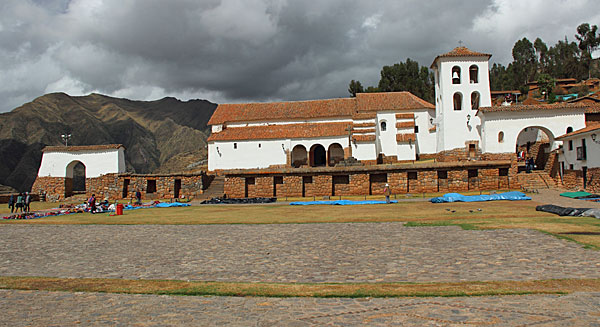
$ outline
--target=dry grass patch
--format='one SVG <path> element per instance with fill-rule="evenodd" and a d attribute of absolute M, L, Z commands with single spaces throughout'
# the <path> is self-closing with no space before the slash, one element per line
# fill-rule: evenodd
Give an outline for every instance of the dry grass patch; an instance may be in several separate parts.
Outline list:
<path fill-rule="evenodd" d="M 472 296 L 526 294 L 565 294 L 575 292 L 600 292 L 600 279 L 586 279 L 582 280 L 570 279 L 553 280 L 519 281 L 464 282 L 454 283 L 401 283 L 315 284 L 269 283 L 242 283 L 154 280 L 89 279 L 81 278 L 14 277 L 0 277 L 0 288 L 6 289 L 81 292 L 96 292 L 138 294 L 188 295 L 197 296 L 205 295 L 226 296 L 294 297 L 406 297 L 429 296 Z"/>

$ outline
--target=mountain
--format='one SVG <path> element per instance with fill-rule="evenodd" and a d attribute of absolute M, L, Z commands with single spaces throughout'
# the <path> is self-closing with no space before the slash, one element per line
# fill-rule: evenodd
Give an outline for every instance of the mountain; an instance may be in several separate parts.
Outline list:
<path fill-rule="evenodd" d="M 169 97 L 154 101 L 135 101 L 96 94 L 84 96 L 72 96 L 62 93 L 53 93 L 42 96 L 7 113 L 0 114 L 0 183 L 22 191 L 29 190 L 35 179 L 41 160 L 41 151 L 46 145 L 62 145 L 61 134 L 72 133 L 69 145 L 123 144 L 126 148 L 125 155 L 127 170 L 138 173 L 165 173 L 185 170 L 189 166 L 194 166 L 206 158 L 206 140 L 210 132 L 207 123 L 217 105 L 205 100 L 196 100 L 182 101 Z"/>

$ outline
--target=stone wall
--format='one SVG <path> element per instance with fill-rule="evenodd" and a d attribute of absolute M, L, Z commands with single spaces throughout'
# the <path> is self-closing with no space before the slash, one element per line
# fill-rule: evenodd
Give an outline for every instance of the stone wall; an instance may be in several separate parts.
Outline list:
<path fill-rule="evenodd" d="M 583 178 L 583 174 L 582 170 L 566 170 L 563 172 L 562 185 L 566 188 L 572 190 L 584 190 L 593 193 L 600 193 L 600 168 L 589 168 L 586 173 L 587 181 L 585 189 L 584 187 Z"/>
<path fill-rule="evenodd" d="M 255 197 L 295 197 L 302 196 L 309 197 L 357 195 L 382 195 L 385 184 L 389 184 L 394 194 L 413 193 L 458 192 L 485 190 L 512 189 L 521 187 L 516 181 L 517 169 L 510 164 L 516 162 L 516 156 L 504 154 L 510 160 L 474 161 L 469 162 L 389 165 L 377 165 L 366 167 L 345 167 L 307 168 L 272 170 L 240 170 L 224 172 L 225 178 L 224 190 L 226 195 L 232 198 Z"/>
<path fill-rule="evenodd" d="M 440 152 L 435 155 L 436 160 L 440 162 L 456 162 L 474 160 L 479 160 L 482 154 L 479 146 L 478 141 L 468 141 L 463 148 L 458 148 L 450 150 Z M 469 145 L 473 144 L 475 147 L 474 152 L 470 154 Z"/>
<path fill-rule="evenodd" d="M 191 174 L 146 175 L 138 174 L 107 174 L 94 178 L 86 178 L 86 196 L 96 195 L 98 199 L 108 198 L 112 200 L 125 198 L 128 199 L 135 197 L 135 192 L 139 189 L 142 194 L 142 199 L 167 199 L 198 196 L 203 193 L 203 187 L 206 176 L 204 173 Z M 32 188 L 32 193 L 38 194 L 47 193 L 47 200 L 62 200 L 70 194 L 64 194 L 68 188 L 66 184 L 70 182 L 69 178 L 49 177 L 37 177 Z M 176 194 L 176 183 L 178 183 L 178 194 Z"/>

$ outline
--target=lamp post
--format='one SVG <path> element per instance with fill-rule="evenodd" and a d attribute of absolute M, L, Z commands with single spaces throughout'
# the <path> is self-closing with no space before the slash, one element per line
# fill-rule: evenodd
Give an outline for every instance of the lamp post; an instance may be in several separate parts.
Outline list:
<path fill-rule="evenodd" d="M 65 146 L 68 146 L 68 142 L 69 140 L 72 136 L 72 134 L 68 133 L 66 134 L 62 134 L 61 137 L 63 141 L 64 143 L 65 141 Z"/>

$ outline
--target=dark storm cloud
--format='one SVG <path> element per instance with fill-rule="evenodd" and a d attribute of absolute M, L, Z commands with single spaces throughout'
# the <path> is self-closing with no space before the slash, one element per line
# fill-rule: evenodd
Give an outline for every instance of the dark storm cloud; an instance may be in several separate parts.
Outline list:
<path fill-rule="evenodd" d="M 381 67 L 411 58 L 428 66 L 436 55 L 451 50 L 461 40 L 471 49 L 494 53 L 493 60 L 505 63 L 510 59 L 510 50 L 517 39 L 527 36 L 533 39 L 539 35 L 551 44 L 568 34 L 572 38 L 576 26 L 583 21 L 598 25 L 600 4 L 590 1 L 529 1 L 525 3 L 503 0 L 475 1 L 329 1 L 225 0 L 221 1 L 167 0 L 4 0 L 0 7 L 0 95 L 4 101 L 0 111 L 6 111 L 47 92 L 62 91 L 72 94 L 98 92 L 137 99 L 153 99 L 169 95 L 184 98 L 203 98 L 218 102 L 227 102 L 310 99 L 346 96 L 349 79 L 359 79 L 366 85 L 376 85 Z M 570 14 L 548 20 L 555 12 L 568 8 Z"/>

